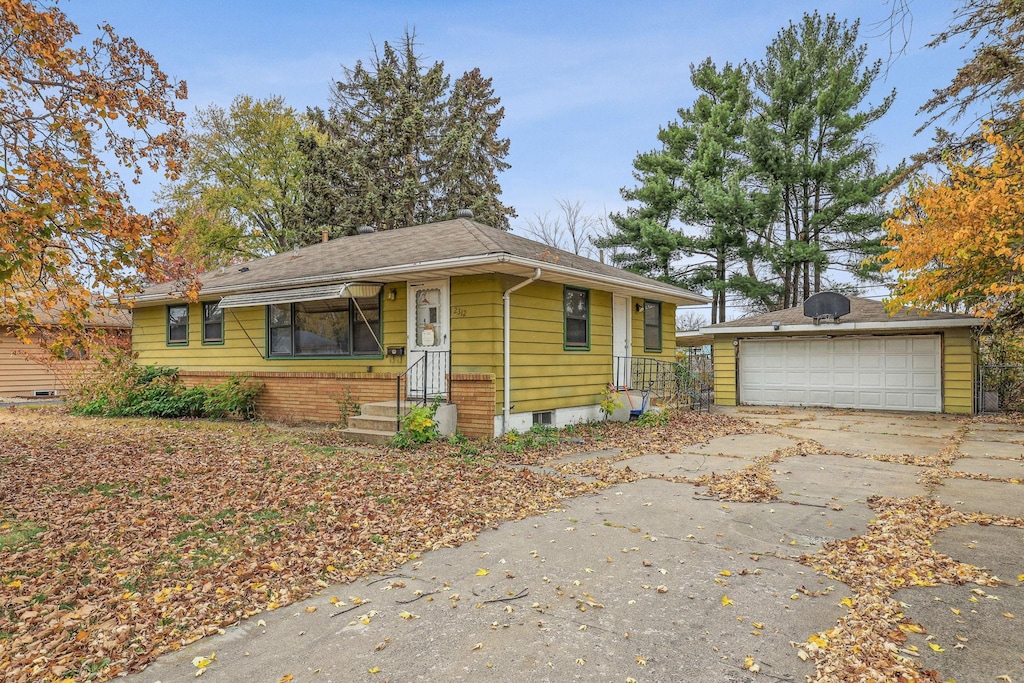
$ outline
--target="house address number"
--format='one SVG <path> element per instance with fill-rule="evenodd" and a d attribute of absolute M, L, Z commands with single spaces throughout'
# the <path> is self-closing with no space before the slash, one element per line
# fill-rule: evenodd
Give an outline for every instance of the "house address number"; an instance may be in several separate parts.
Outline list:
<path fill-rule="evenodd" d="M 459 307 L 453 307 L 451 310 L 453 317 L 458 318 L 464 318 L 467 316 L 467 312 L 465 308 Z"/>

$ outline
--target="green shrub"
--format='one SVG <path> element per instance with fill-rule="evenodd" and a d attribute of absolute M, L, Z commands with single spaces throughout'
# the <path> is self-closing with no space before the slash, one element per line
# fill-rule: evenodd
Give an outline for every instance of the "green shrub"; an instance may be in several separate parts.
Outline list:
<path fill-rule="evenodd" d="M 204 400 L 203 409 L 207 417 L 220 418 L 231 416 L 247 419 L 255 418 L 255 404 L 257 395 L 262 388 L 261 384 L 250 384 L 243 375 L 231 375 L 228 379 L 207 389 Z"/>
<path fill-rule="evenodd" d="M 559 430 L 551 426 L 533 425 L 529 430 L 521 433 L 513 429 L 501 437 L 501 449 L 507 452 L 516 453 L 540 449 L 559 443 Z"/>
<path fill-rule="evenodd" d="M 440 435 L 435 417 L 437 409 L 441 401 L 441 397 L 436 397 L 429 405 L 418 405 L 411 408 L 409 413 L 401 418 L 400 429 L 391 440 L 391 445 L 400 448 L 407 448 L 428 443 L 437 439 Z"/>
<path fill-rule="evenodd" d="M 669 411 L 664 409 L 658 410 L 651 410 L 649 409 L 641 414 L 636 420 L 636 424 L 643 427 L 650 427 L 665 426 L 670 422 L 671 416 Z"/>
<path fill-rule="evenodd" d="M 624 407 L 624 404 L 620 398 L 617 389 L 609 385 L 602 390 L 602 399 L 600 403 L 600 407 L 607 420 L 617 409 Z"/>
<path fill-rule="evenodd" d="M 263 385 L 249 383 L 243 376 L 233 375 L 223 382 L 213 386 L 186 387 L 179 381 L 177 368 L 135 365 L 127 354 L 101 360 L 98 371 L 84 377 L 66 392 L 65 402 L 71 413 L 90 416 L 121 416 L 171 418 L 194 417 L 222 418 L 228 416 L 250 419 L 255 416 L 255 399 Z"/>

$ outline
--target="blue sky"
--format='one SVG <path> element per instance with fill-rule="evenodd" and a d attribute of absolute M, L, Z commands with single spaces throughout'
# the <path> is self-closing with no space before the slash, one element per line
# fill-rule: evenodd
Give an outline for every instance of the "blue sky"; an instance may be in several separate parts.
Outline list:
<path fill-rule="evenodd" d="M 295 109 L 326 105 L 330 82 L 341 75 L 341 67 L 369 57 L 372 43 L 398 39 L 407 27 L 416 31 L 425 61 L 442 60 L 453 78 L 476 66 L 490 78 L 507 114 L 500 132 L 511 140 L 510 169 L 501 176 L 505 202 L 519 211 L 512 227 L 520 233 L 525 219 L 555 208 L 555 200 L 581 201 L 590 213 L 624 210 L 619 188 L 633 185 L 631 163 L 638 152 L 655 148 L 657 129 L 694 101 L 688 67 L 710 56 L 716 64 L 758 59 L 781 28 L 813 9 L 861 22 L 861 41 L 868 45 L 871 58 L 888 59 L 891 47 L 883 25 L 891 8 L 885 0 L 803 2 L 798 0 L 589 2 L 497 2 L 468 0 L 360 2 L 242 0 L 66 0 L 60 5 L 88 37 L 97 23 L 107 22 L 151 52 L 169 75 L 188 82 L 190 97 L 181 107 L 189 113 L 213 103 L 225 106 L 239 93 L 261 98 L 280 94 Z M 869 99 L 875 103 L 895 88 L 898 96 L 889 114 L 870 131 L 880 146 L 879 163 L 888 167 L 928 145 L 928 135 L 912 136 L 922 119 L 915 112 L 933 89 L 944 86 L 965 56 L 956 44 L 926 51 L 921 46 L 946 26 L 959 1 L 919 0 L 911 5 L 914 20 L 907 50 L 878 82 Z M 150 210 L 157 181 L 151 178 L 132 192 L 137 209 Z"/>

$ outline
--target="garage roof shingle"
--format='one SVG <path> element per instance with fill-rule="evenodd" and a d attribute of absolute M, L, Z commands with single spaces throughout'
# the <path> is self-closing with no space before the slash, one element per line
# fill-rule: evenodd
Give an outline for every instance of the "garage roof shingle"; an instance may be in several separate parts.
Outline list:
<path fill-rule="evenodd" d="M 977 320 L 979 325 L 984 322 L 974 316 L 940 311 L 928 311 L 904 307 L 891 315 L 886 311 L 884 303 L 871 299 L 855 296 L 850 298 L 851 310 L 849 314 L 841 317 L 840 323 L 901 323 L 925 320 L 937 321 L 948 320 L 952 321 Z M 786 309 L 742 318 L 701 328 L 701 331 L 726 331 L 730 328 L 768 327 L 775 323 L 786 325 L 803 325 L 812 324 L 813 320 L 804 316 L 802 304 Z"/>

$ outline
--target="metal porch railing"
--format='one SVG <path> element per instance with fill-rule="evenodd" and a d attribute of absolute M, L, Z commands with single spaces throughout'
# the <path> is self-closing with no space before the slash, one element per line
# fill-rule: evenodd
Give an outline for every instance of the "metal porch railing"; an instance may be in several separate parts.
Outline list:
<path fill-rule="evenodd" d="M 709 412 L 712 401 L 712 388 L 710 364 L 695 362 L 693 358 L 679 362 L 669 362 L 653 358 L 615 356 L 614 361 L 614 375 L 612 384 L 619 389 L 649 393 L 649 398 L 662 405 Z"/>
<path fill-rule="evenodd" d="M 403 404 L 424 405 L 439 395 L 445 404 L 450 402 L 450 351 L 422 351 L 422 356 L 418 359 L 396 378 L 396 431 L 401 429 L 401 420 L 403 412 Z"/>

